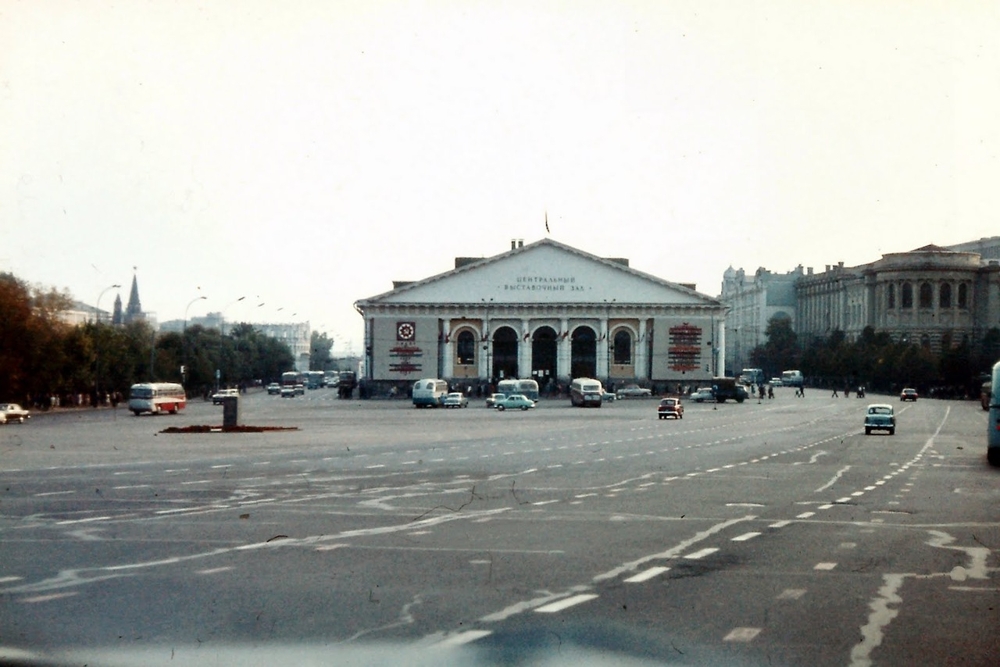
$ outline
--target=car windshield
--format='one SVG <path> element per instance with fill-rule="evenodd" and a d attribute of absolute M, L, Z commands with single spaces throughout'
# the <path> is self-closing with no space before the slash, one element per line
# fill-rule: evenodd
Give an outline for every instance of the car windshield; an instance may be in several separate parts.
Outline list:
<path fill-rule="evenodd" d="M 893 410 L 891 407 L 881 406 L 874 406 L 869 408 L 868 413 L 875 415 L 889 415 L 893 414 Z"/>

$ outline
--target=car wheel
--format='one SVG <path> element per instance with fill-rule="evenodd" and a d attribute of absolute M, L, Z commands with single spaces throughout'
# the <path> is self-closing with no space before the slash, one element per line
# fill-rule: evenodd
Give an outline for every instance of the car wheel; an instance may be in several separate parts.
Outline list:
<path fill-rule="evenodd" d="M 895 429 L 894 428 L 890 428 L 889 430 L 888 428 L 888 433 L 890 436 L 894 435 L 895 431 Z"/>
<path fill-rule="evenodd" d="M 505 406 L 501 405 L 497 405 L 496 408 L 496 410 L 500 411 L 504 411 L 505 410 Z"/>
<path fill-rule="evenodd" d="M 140 410 L 132 410 L 133 414 L 138 417 L 139 415 L 140 417 L 141 412 Z"/>
<path fill-rule="evenodd" d="M 870 435 L 871 433 L 871 429 L 867 427 L 865 429 L 865 433 L 866 435 Z"/>
<path fill-rule="evenodd" d="M 987 449 L 987 459 L 989 463 L 993 466 L 1000 466 L 1000 448 L 995 447 Z"/>
<path fill-rule="evenodd" d="M 529 406 L 523 406 L 521 407 L 522 411 L 525 411 L 529 409 Z"/>

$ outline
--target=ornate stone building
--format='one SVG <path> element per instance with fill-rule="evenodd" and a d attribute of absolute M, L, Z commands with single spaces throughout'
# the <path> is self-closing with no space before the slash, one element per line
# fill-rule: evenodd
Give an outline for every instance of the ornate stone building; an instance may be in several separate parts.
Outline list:
<path fill-rule="evenodd" d="M 796 308 L 795 284 L 804 274 L 801 265 L 792 271 L 784 274 L 777 274 L 760 267 L 754 275 L 747 275 L 743 269 L 736 270 L 731 267 L 727 269 L 724 275 L 720 299 L 728 308 L 726 319 L 726 358 L 729 363 L 725 372 L 731 376 L 739 375 L 741 368 L 751 367 L 750 355 L 753 349 L 767 342 L 766 332 L 769 321 L 775 317 L 788 319 L 794 331 Z"/>
<path fill-rule="evenodd" d="M 820 274 L 800 266 L 786 274 L 774 274 L 761 267 L 752 277 L 731 268 L 724 273 L 721 301 L 728 307 L 726 330 L 727 357 L 733 361 L 731 373 L 749 363 L 749 351 L 766 342 L 765 328 L 772 317 L 790 317 L 793 329 L 802 340 L 826 337 L 838 329 L 850 340 L 856 339 L 868 325 L 878 332 L 887 332 L 896 340 L 907 340 L 927 346 L 937 352 L 966 340 L 977 342 L 992 328 L 1000 328 L 1000 236 L 946 247 L 930 245 L 907 252 L 891 253 L 872 263 L 848 268 L 842 263 L 827 266 Z"/>
<path fill-rule="evenodd" d="M 505 378 L 536 378 L 541 386 L 553 381 L 564 383 L 575 377 L 596 377 L 609 382 L 692 383 L 708 381 L 724 367 L 724 308 L 721 303 L 686 286 L 672 283 L 629 268 L 627 260 L 600 258 L 548 239 L 527 245 L 513 243 L 510 251 L 485 259 L 456 258 L 454 270 L 414 282 L 397 282 L 391 291 L 355 303 L 365 322 L 367 380 L 389 386 L 431 376 L 474 384 Z"/>

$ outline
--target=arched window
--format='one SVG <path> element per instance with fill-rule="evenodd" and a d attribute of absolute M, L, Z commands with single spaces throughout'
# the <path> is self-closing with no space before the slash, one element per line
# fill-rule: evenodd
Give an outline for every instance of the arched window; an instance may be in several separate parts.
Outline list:
<path fill-rule="evenodd" d="M 887 304 L 889 309 L 896 309 L 896 303 L 895 284 L 889 284 L 887 294 Z"/>
<path fill-rule="evenodd" d="M 902 284 L 901 305 L 902 308 L 913 308 L 913 288 L 911 283 L 907 282 Z"/>
<path fill-rule="evenodd" d="M 939 305 L 941 309 L 951 308 L 951 283 L 941 283 L 939 290 Z"/>
<path fill-rule="evenodd" d="M 933 290 L 932 285 L 928 282 L 924 282 L 920 284 L 919 291 L 919 308 L 933 308 Z"/>
<path fill-rule="evenodd" d="M 474 334 L 468 330 L 463 330 L 458 334 L 456 348 L 457 363 L 460 365 L 474 365 L 476 362 L 476 340 Z"/>
<path fill-rule="evenodd" d="M 632 352 L 631 336 L 629 332 L 625 330 L 620 330 L 614 334 L 613 343 L 613 363 L 617 365 L 630 365 L 632 362 L 631 350 Z"/>
<path fill-rule="evenodd" d="M 960 283 L 958 286 L 958 307 L 962 309 L 968 308 L 968 285 L 965 283 Z"/>

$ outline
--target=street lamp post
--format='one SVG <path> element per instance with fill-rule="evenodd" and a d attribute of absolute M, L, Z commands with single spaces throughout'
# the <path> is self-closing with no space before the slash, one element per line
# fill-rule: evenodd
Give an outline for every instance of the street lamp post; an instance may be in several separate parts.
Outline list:
<path fill-rule="evenodd" d="M 101 319 L 100 310 L 100 305 L 101 299 L 106 292 L 112 289 L 120 288 L 122 286 L 119 284 L 115 284 L 107 287 L 101 291 L 97 299 L 95 310 L 95 321 L 99 324 Z"/>
<path fill-rule="evenodd" d="M 239 302 L 243 301 L 246 297 L 242 296 L 230 303 L 225 306 L 222 311 L 221 326 L 221 334 L 225 336 L 225 313 L 228 308 L 234 305 Z"/>
<path fill-rule="evenodd" d="M 187 347 L 186 328 L 188 317 L 188 313 L 191 306 L 198 301 L 207 299 L 207 296 L 202 295 L 191 300 L 187 305 L 184 312 L 184 316 L 182 338 L 182 346 L 184 361 L 183 367 L 188 365 L 187 354 Z M 181 382 L 184 383 L 185 379 L 182 366 Z"/>

